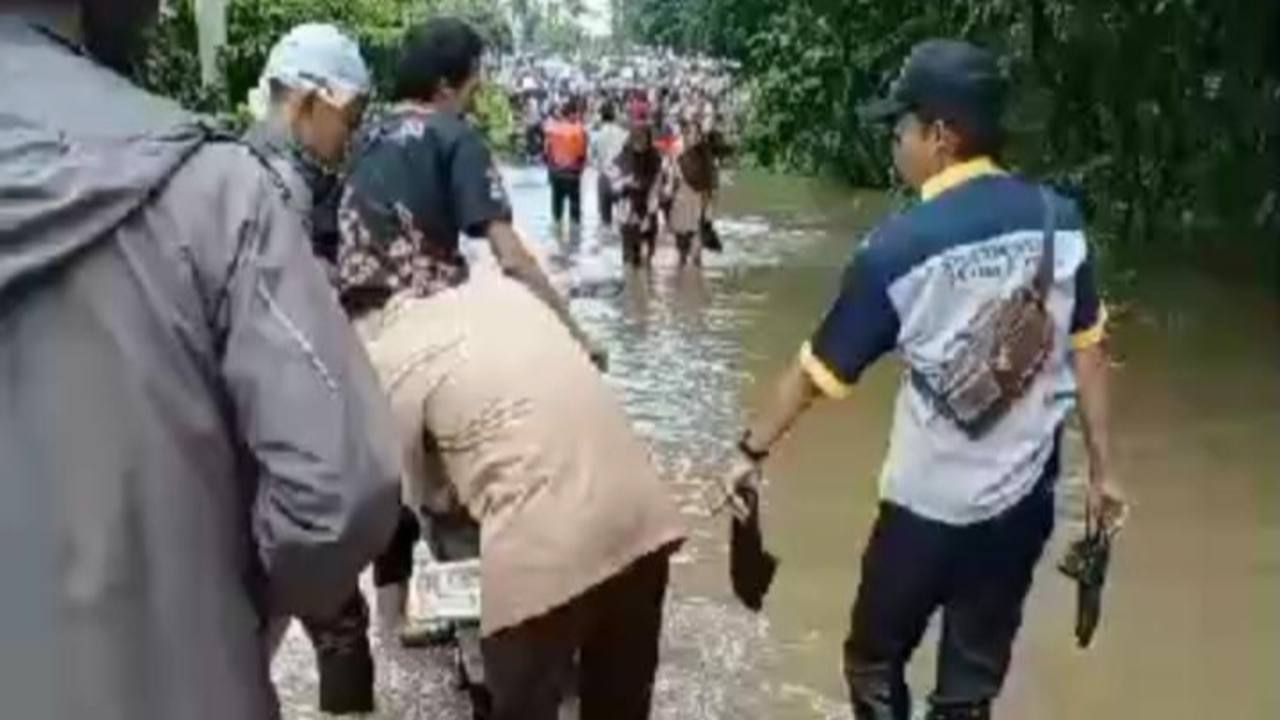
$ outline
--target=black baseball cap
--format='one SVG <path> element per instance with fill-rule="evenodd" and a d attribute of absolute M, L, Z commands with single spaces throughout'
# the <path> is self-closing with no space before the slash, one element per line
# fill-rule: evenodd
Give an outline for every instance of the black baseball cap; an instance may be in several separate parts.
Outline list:
<path fill-rule="evenodd" d="M 998 128 L 1005 98 L 1005 81 L 994 54 L 968 42 L 951 39 L 930 39 L 914 46 L 885 96 L 861 107 L 858 114 L 866 121 L 876 123 L 893 122 L 907 112 L 924 112 L 932 117 L 952 122 L 972 131 L 984 131 Z"/>

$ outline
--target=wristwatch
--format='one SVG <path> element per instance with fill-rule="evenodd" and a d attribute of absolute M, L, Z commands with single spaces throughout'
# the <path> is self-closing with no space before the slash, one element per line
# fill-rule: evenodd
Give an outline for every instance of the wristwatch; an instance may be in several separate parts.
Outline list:
<path fill-rule="evenodd" d="M 752 447 L 749 441 L 750 437 L 750 430 L 744 430 L 737 444 L 737 450 L 753 463 L 760 464 L 764 462 L 769 456 L 769 450 L 758 450 Z"/>

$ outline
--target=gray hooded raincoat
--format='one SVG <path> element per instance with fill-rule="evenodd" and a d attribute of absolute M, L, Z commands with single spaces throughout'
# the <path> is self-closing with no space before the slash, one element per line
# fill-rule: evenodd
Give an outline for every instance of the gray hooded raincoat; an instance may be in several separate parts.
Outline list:
<path fill-rule="evenodd" d="M 241 145 L 214 139 L 182 110 L 142 92 L 41 30 L 0 14 L 0 717 L 32 720 L 257 720 L 278 715 L 260 630 L 267 614 L 323 615 L 348 597 L 359 569 L 386 543 L 395 522 L 400 481 L 388 412 L 375 377 L 310 249 L 308 236 L 269 171 Z"/>

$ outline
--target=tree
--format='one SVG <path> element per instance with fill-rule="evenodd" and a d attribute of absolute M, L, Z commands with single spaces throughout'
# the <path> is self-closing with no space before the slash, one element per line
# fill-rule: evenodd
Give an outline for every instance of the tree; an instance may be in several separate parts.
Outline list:
<path fill-rule="evenodd" d="M 291 28 L 305 22 L 331 22 L 343 27 L 359 40 L 364 55 L 384 95 L 391 80 L 401 38 L 408 26 L 433 14 L 446 13 L 460 16 L 475 25 L 491 46 L 504 51 L 511 47 L 513 37 L 501 0 L 279 0 L 229 0 L 226 19 L 227 41 L 219 56 L 222 80 L 207 87 L 200 82 L 200 62 L 196 52 L 197 24 L 192 0 L 177 0 L 164 6 L 158 25 L 153 29 L 149 52 L 140 64 L 139 78 L 143 85 L 161 94 L 176 98 L 185 106 L 235 122 L 242 120 L 241 108 L 258 79 L 271 48 Z M 512 120 L 487 88 L 480 114 L 492 141 L 505 144 Z"/>
<path fill-rule="evenodd" d="M 999 51 L 1012 80 L 1010 163 L 1075 188 L 1113 250 L 1144 250 L 1159 242 L 1163 252 L 1180 247 L 1203 255 L 1246 236 L 1275 253 L 1278 246 L 1276 173 L 1280 84 L 1277 80 L 1277 3 L 1244 0 L 972 0 L 633 0 L 623 3 L 619 25 L 631 41 L 723 55 L 743 62 L 743 81 L 752 99 L 745 144 L 764 164 L 815 172 L 831 172 L 859 184 L 882 185 L 888 180 L 885 136 L 861 124 L 854 110 L 859 103 L 881 92 L 912 44 L 930 36 L 966 37 Z"/>

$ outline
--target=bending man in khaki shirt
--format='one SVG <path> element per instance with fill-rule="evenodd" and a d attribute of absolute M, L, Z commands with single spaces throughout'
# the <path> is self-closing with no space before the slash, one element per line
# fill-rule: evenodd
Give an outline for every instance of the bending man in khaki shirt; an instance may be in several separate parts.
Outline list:
<path fill-rule="evenodd" d="M 401 294 L 357 323 L 391 398 L 406 464 L 408 504 L 442 513 L 459 501 L 481 525 L 482 627 L 485 672 L 498 720 L 555 718 L 561 689 L 577 655 L 582 718 L 638 719 L 648 717 L 670 554 L 685 537 L 675 507 L 619 403 L 580 346 L 551 310 L 522 286 L 502 276 L 482 276 L 423 300 Z"/>

